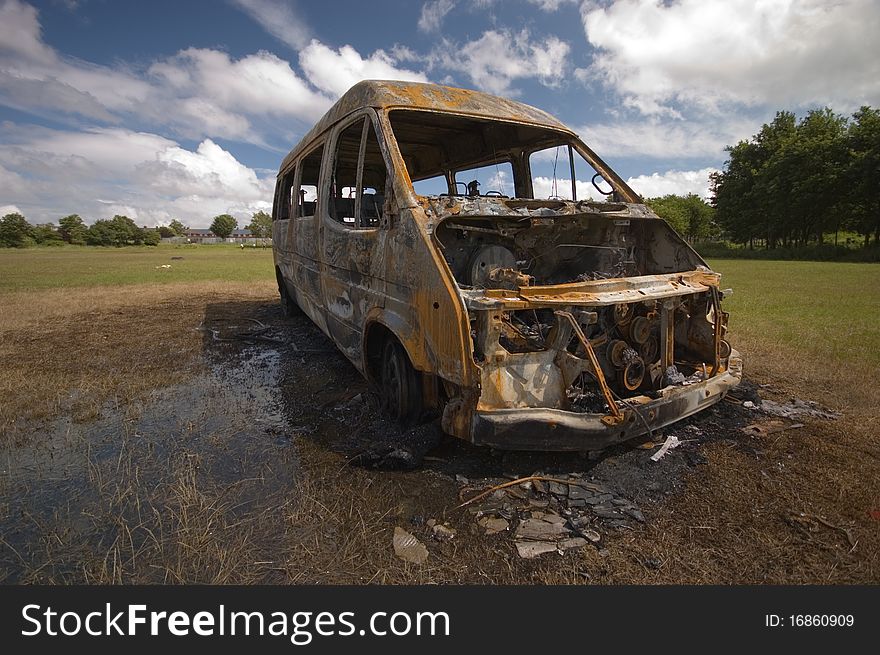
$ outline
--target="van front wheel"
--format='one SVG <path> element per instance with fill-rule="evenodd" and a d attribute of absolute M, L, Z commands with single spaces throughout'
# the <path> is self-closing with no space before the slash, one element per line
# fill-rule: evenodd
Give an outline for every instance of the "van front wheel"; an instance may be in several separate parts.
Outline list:
<path fill-rule="evenodd" d="M 383 408 L 397 421 L 405 426 L 412 426 L 418 421 L 422 413 L 422 394 L 419 374 L 412 366 L 406 353 L 401 344 L 395 340 L 389 339 L 385 344 L 381 366 L 381 376 L 380 383 Z"/>

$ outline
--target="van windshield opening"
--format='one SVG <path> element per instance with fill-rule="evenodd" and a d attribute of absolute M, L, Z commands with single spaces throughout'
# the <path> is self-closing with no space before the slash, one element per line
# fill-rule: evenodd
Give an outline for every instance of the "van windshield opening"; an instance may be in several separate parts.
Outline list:
<path fill-rule="evenodd" d="M 591 182 L 598 172 L 571 145 L 571 135 L 544 127 L 491 119 L 416 110 L 394 110 L 389 113 L 391 127 L 416 192 L 420 195 L 443 195 L 545 199 L 550 198 L 588 200 L 610 195 L 598 192 Z M 605 180 L 598 180 L 606 189 L 613 190 Z"/>

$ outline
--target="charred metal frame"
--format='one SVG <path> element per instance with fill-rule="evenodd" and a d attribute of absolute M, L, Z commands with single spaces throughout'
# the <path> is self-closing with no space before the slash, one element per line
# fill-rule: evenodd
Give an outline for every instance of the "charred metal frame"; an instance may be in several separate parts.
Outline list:
<path fill-rule="evenodd" d="M 397 339 L 420 378 L 424 405 L 440 413 L 446 433 L 498 448 L 593 451 L 680 419 L 716 402 L 740 381 L 741 358 L 724 340 L 727 316 L 721 310 L 720 277 L 597 156 L 573 132 L 542 110 L 477 92 L 425 84 L 361 82 L 344 95 L 288 155 L 280 167 L 276 206 L 284 195 L 283 180 L 301 180 L 299 162 L 319 144 L 324 147 L 319 189 L 328 188 L 339 133 L 355 120 L 367 115 L 359 149 L 356 202 L 360 204 L 367 132 L 373 125 L 388 174 L 380 226 L 358 231 L 327 220 L 328 197 L 319 190 L 314 217 L 287 219 L 275 214 L 273 234 L 277 274 L 286 291 L 368 379 L 376 376 L 377 347 L 389 339 Z M 408 167 L 394 131 L 393 116 L 397 110 L 474 119 L 531 130 L 545 140 L 533 143 L 567 145 L 572 172 L 575 151 L 615 189 L 609 201 L 447 196 L 422 197 L 415 194 Z M 607 279 L 536 279 L 534 270 L 523 271 L 513 254 L 487 272 L 488 288 L 474 287 L 466 277 L 478 243 L 495 244 L 496 249 L 530 252 L 561 234 L 578 241 L 570 246 L 597 253 L 590 261 L 607 262 L 614 253 L 636 273 Z M 572 385 L 585 385 L 586 374 L 601 394 L 592 410 L 578 409 L 571 399 Z M 517 189 L 532 193 L 527 150 L 512 162 Z M 639 316 L 639 331 L 607 318 L 617 309 Z M 649 359 L 656 353 L 649 370 L 626 373 L 643 352 Z M 586 256 L 549 257 L 558 268 L 590 259 Z M 491 152 L 466 164 L 475 167 L 492 163 L 498 155 Z M 684 383 L 669 382 L 677 364 L 685 368 Z M 536 317 L 530 326 L 513 323 L 523 312 Z M 504 339 L 520 341 L 520 353 L 501 344 Z M 617 362 L 621 353 L 630 359 L 622 374 Z M 572 197 L 576 198 L 576 180 L 572 173 Z M 538 311 L 554 320 L 538 321 Z"/>

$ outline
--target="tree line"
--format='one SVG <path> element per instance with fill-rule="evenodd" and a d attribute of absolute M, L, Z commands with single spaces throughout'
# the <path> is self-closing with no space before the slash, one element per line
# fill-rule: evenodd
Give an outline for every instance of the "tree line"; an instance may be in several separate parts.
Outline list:
<path fill-rule="evenodd" d="M 781 111 L 753 137 L 726 148 L 729 157 L 721 171 L 711 176 L 712 203 L 715 209 L 714 220 L 724 236 L 735 243 L 772 249 L 826 243 L 826 239 L 844 232 L 856 233 L 865 247 L 880 244 L 880 110 L 864 106 L 848 118 L 827 108 L 811 110 L 799 122 L 791 111 Z"/>
<path fill-rule="evenodd" d="M 65 244 L 103 246 L 145 245 L 150 246 L 158 245 L 162 238 L 183 237 L 191 229 L 176 218 L 167 225 L 161 225 L 155 228 L 140 227 L 127 216 L 117 215 L 110 219 L 99 219 L 88 226 L 78 214 L 71 214 L 60 219 L 57 226 L 51 223 L 32 225 L 21 213 L 13 212 L 0 218 L 0 247 L 14 247 L 19 248 L 37 245 L 51 246 Z M 252 220 L 246 227 L 255 238 L 271 238 L 272 222 L 271 215 L 260 211 L 252 214 Z M 221 214 L 214 218 L 210 229 L 219 238 L 228 238 L 238 226 L 237 220 L 229 214 Z"/>

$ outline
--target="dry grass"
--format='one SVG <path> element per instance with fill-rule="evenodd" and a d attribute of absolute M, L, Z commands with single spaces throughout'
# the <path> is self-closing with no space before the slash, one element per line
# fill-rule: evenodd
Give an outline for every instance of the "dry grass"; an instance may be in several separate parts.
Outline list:
<path fill-rule="evenodd" d="M 709 462 L 686 477 L 683 491 L 642 508 L 649 520 L 643 527 L 608 534 L 606 548 L 530 561 L 519 560 L 507 535 L 483 536 L 466 510 L 457 510 L 457 484 L 431 471 L 381 472 L 347 466 L 345 457 L 308 438 L 295 438 L 295 447 L 281 447 L 268 438 L 255 439 L 253 422 L 261 410 L 250 380 L 240 381 L 239 397 L 224 395 L 223 386 L 208 390 L 195 414 L 169 418 L 151 432 L 138 428 L 138 417 L 157 402 L 147 394 L 204 374 L 206 333 L 199 328 L 212 304 L 240 301 L 239 319 L 276 299 L 273 280 L 86 288 L 5 294 L 0 329 L 0 427 L 6 434 L 3 458 L 34 448 L 23 471 L 0 478 L 0 514 L 12 528 L 0 532 L 0 580 L 51 583 L 437 583 L 876 583 L 880 578 L 880 525 L 868 512 L 880 509 L 880 452 L 876 433 L 880 396 L 876 370 L 867 362 L 819 358 L 778 340 L 763 339 L 760 326 L 743 319 L 735 324 L 734 342 L 745 356 L 749 379 L 769 386 L 761 394 L 779 399 L 794 396 L 817 401 L 845 412 L 838 422 L 809 421 L 807 427 L 754 440 L 752 451 L 721 440 L 703 446 Z M 389 543 L 395 525 L 404 526 L 429 544 L 431 555 L 425 566 L 415 566 L 395 559 Z M 68 414 L 89 422 L 109 407 L 119 415 L 117 423 L 95 420 L 107 433 L 98 441 L 71 427 L 68 435 L 50 434 L 50 418 Z M 338 356 L 302 372 L 298 360 L 290 365 L 301 375 L 290 384 L 355 376 Z M 412 516 L 447 520 L 459 531 L 452 543 L 432 543 L 427 528 L 411 524 Z M 61 440 L 60 452 L 39 444 Z M 343 367 L 332 375 L 320 366 Z"/>
<path fill-rule="evenodd" d="M 97 416 L 103 403 L 111 400 L 121 407 L 145 391 L 178 382 L 201 364 L 201 345 L 204 335 L 199 329 L 207 304 L 219 298 L 272 298 L 275 283 L 203 282 L 162 286 L 134 285 L 123 287 L 99 287 L 10 293 L 2 296 L 4 311 L 0 320 L 0 367 L 5 373 L 0 379 L 0 437 L 19 423 L 70 412 L 79 420 L 88 420 Z"/>
<path fill-rule="evenodd" d="M 600 572 L 597 581 L 612 583 L 716 583 L 831 584 L 876 583 L 880 580 L 880 525 L 874 516 L 880 507 L 880 442 L 876 426 L 880 425 L 880 389 L 874 369 L 818 360 L 793 351 L 767 347 L 756 340 L 738 339 L 735 345 L 745 354 L 750 380 L 767 385 L 761 395 L 779 400 L 796 397 L 813 400 L 844 412 L 838 421 L 809 421 L 806 428 L 778 433 L 754 441 L 754 454 L 725 443 L 711 443 L 703 449 L 710 462 L 688 478 L 685 490 L 665 502 L 645 509 L 651 521 L 637 532 L 620 535 L 609 543 L 608 557 L 597 559 L 594 552 L 586 556 Z M 551 573 L 549 580 L 575 582 L 579 579 L 566 570 Z"/>

